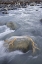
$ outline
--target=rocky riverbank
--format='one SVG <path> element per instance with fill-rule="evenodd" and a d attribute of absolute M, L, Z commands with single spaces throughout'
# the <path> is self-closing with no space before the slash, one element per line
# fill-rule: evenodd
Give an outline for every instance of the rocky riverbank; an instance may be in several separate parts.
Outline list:
<path fill-rule="evenodd" d="M 18 3 L 10 4 L 12 3 L 8 4 L 0 4 L 0 12 L 2 12 L 2 14 L 8 14 L 8 10 L 17 10 L 19 8 L 27 8 L 30 4 L 30 6 L 42 6 L 42 2 L 39 2 L 39 4 L 34 2 L 30 3 L 24 3 L 16 2 Z M 42 7 L 41 7 L 41 8 L 42 8 Z"/>

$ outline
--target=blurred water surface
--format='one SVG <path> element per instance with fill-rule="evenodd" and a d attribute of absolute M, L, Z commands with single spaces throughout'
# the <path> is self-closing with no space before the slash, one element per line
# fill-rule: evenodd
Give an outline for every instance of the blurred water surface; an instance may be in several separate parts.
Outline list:
<path fill-rule="evenodd" d="M 30 5 L 26 8 L 20 8 L 16 10 L 9 10 L 8 13 L 10 14 L 2 14 L 0 11 L 0 64 L 42 64 L 42 22 L 41 24 L 40 19 L 42 19 L 42 8 L 39 8 L 42 6 L 30 6 Z M 6 52 L 6 48 L 3 46 L 4 40 L 10 37 L 15 36 L 22 36 L 23 35 L 27 35 L 33 39 L 34 41 L 34 43 L 35 41 L 40 49 L 39 53 L 38 51 L 33 57 L 33 53 L 32 55 L 31 51 L 26 52 L 28 53 L 23 53 L 20 51 L 15 51 L 8 53 L 10 52 Z M 7 22 L 11 22 L 9 21 L 14 22 L 15 22 L 21 26 L 16 30 L 10 30 L 10 28 L 5 25 Z"/>

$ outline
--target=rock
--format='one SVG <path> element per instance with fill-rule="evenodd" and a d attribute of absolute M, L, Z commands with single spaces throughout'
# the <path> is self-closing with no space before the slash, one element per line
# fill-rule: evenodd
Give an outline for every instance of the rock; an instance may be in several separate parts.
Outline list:
<path fill-rule="evenodd" d="M 29 4 L 31 5 L 29 6 L 33 6 L 37 4 L 34 2 Z"/>
<path fill-rule="evenodd" d="M 37 6 L 41 6 L 41 4 L 37 4 Z"/>
<path fill-rule="evenodd" d="M 1 10 L 2 11 L 8 11 L 8 10 L 7 6 L 6 8 L 2 7 Z"/>
<path fill-rule="evenodd" d="M 8 14 L 7 10 L 8 12 L 8 9 L 6 8 L 4 8 L 1 10 L 3 14 Z"/>
<path fill-rule="evenodd" d="M 2 11 L 2 14 L 8 14 L 8 12 L 6 11 Z"/>
<path fill-rule="evenodd" d="M 20 50 L 25 53 L 30 50 L 34 51 L 32 52 L 35 53 L 36 49 L 40 50 L 39 49 L 36 45 L 36 43 L 34 43 L 34 42 L 30 37 L 26 36 L 14 36 L 6 40 L 5 41 L 4 46 L 7 46 L 10 52 L 11 51 Z"/>
<path fill-rule="evenodd" d="M 42 23 L 42 19 L 40 19 L 41 24 Z"/>
<path fill-rule="evenodd" d="M 36 11 L 38 11 L 37 9 Z"/>
<path fill-rule="evenodd" d="M 13 22 L 8 22 L 6 23 L 7 27 L 8 27 L 13 30 L 15 30 L 19 27 L 17 23 Z"/>
<path fill-rule="evenodd" d="M 41 9 L 42 7 L 42 6 L 40 7 Z"/>

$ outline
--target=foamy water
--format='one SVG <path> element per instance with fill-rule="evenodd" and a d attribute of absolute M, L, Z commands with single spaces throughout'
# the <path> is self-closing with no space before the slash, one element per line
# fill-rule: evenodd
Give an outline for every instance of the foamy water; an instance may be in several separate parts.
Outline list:
<path fill-rule="evenodd" d="M 42 19 L 42 8 L 39 7 L 42 7 L 41 5 L 40 6 L 31 6 L 29 5 L 29 6 L 27 6 L 27 8 L 20 8 L 16 10 L 10 10 L 8 11 L 9 14 L 6 15 L 6 14 L 3 16 L 3 15 L 0 15 L 0 23 L 2 23 L 2 26 L 0 26 L 0 64 L 42 64 L 42 23 L 40 22 L 40 19 Z M 17 50 L 12 52 L 6 52 L 6 48 L 3 46 L 4 40 L 2 38 L 4 38 L 5 36 L 8 36 L 6 38 L 8 38 L 9 36 L 12 37 L 10 39 L 13 38 L 14 36 L 18 36 L 19 37 L 19 36 L 25 36 L 25 35 L 30 36 L 34 40 L 34 42 L 36 42 L 39 48 L 40 48 L 40 51 L 37 51 L 37 53 L 34 54 L 34 55 L 31 53 L 31 51 L 28 52 L 26 53 L 22 53 L 21 51 L 18 50 L 18 51 Z M 6 22 L 12 21 L 12 22 L 15 22 L 18 23 L 20 26 L 19 29 L 17 29 L 16 31 L 15 30 L 10 30 L 10 28 L 9 28 L 6 25 L 4 25 Z M 5 61 L 6 63 L 4 63 Z M 5 59 L 3 60 L 3 59 Z M 10 36 L 11 35 L 11 36 Z M 3 63 L 2 63 L 3 62 Z"/>
<path fill-rule="evenodd" d="M 0 26 L 0 27 L 3 32 L 1 33 L 0 32 L 0 36 L 1 38 L 10 33 L 16 31 L 14 30 L 10 30 L 10 28 L 8 28 L 8 27 L 4 25 L 5 26 Z M 5 31 L 3 31 L 3 30 L 4 30 Z"/>

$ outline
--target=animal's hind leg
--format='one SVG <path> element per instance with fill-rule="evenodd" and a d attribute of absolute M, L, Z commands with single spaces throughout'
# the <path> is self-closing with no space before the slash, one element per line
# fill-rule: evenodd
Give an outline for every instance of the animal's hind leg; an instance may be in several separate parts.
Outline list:
<path fill-rule="evenodd" d="M 41 50 L 39 48 L 34 45 L 36 44 L 37 45 L 30 37 L 29 39 L 31 40 L 32 44 L 33 54 L 35 51 L 35 49 Z"/>
<path fill-rule="evenodd" d="M 40 50 L 36 45 L 35 47 L 35 42 L 32 43 L 33 49 L 33 54 L 37 48 L 38 51 L 39 50 Z"/>

